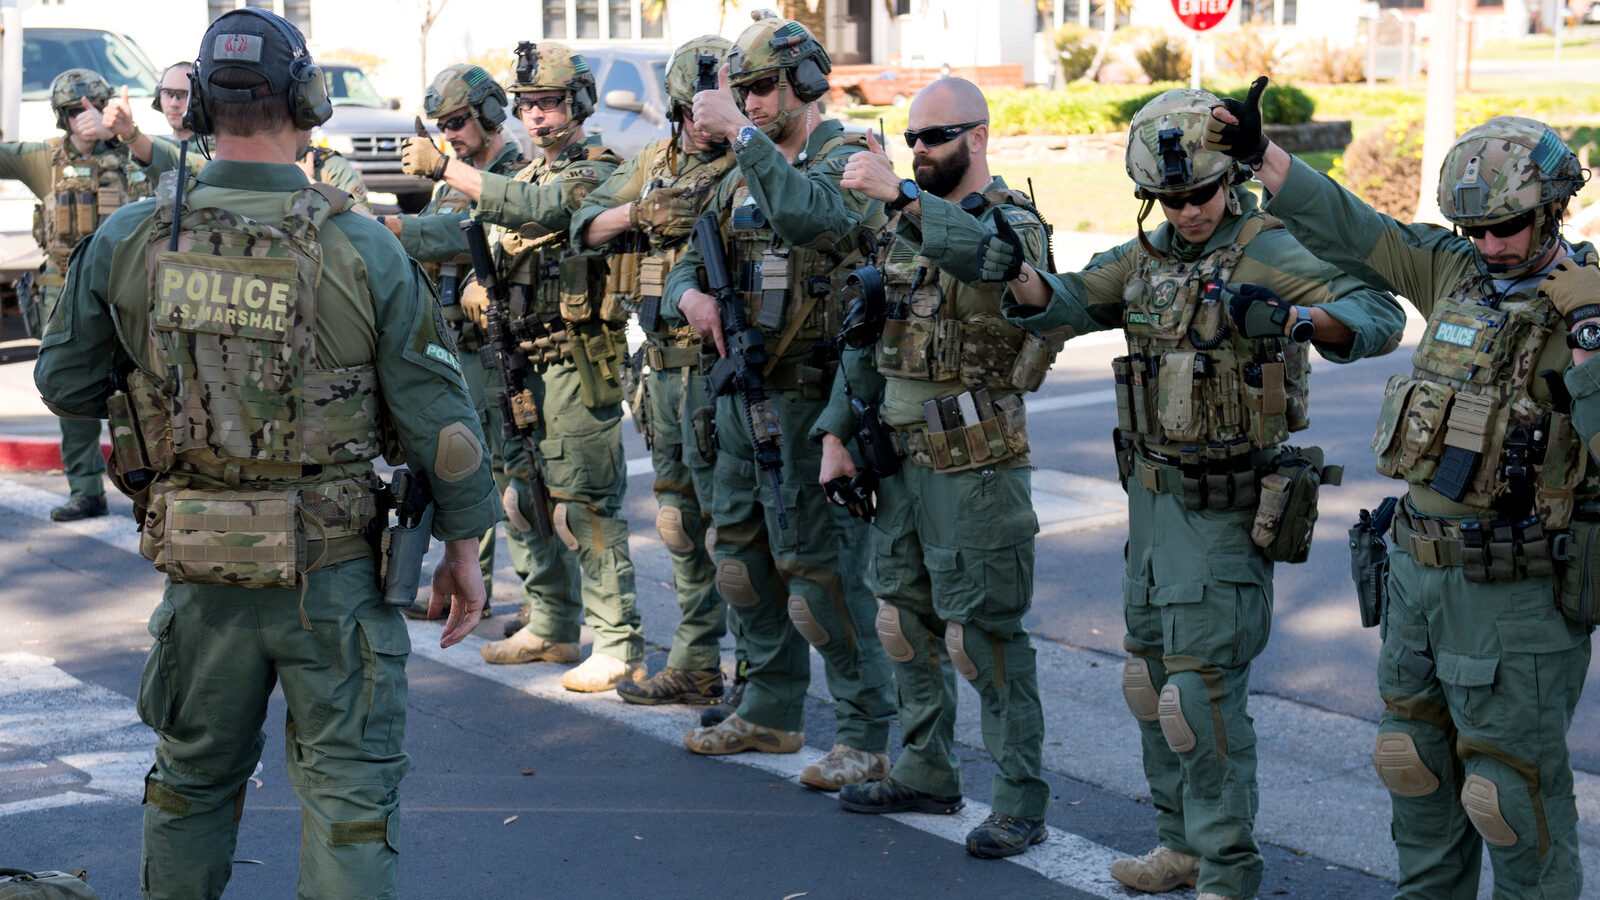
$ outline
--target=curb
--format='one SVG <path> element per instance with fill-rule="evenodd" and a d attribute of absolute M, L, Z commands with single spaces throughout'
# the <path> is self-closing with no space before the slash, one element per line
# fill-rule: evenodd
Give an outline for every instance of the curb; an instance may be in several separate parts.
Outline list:
<path fill-rule="evenodd" d="M 36 437 L 0 434 L 0 472 L 31 473 L 59 472 L 64 470 L 64 464 L 60 453 L 60 438 Z M 112 449 L 110 441 L 101 441 L 101 455 L 109 459 Z"/>

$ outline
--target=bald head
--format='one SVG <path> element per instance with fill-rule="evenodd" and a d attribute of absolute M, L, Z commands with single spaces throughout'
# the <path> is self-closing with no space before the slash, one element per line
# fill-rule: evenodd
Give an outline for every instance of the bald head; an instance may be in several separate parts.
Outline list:
<path fill-rule="evenodd" d="M 980 89 L 970 81 L 956 77 L 945 77 L 931 83 L 917 94 L 910 107 L 908 119 L 911 128 L 916 129 L 936 125 L 944 125 L 989 120 L 987 103 Z"/>

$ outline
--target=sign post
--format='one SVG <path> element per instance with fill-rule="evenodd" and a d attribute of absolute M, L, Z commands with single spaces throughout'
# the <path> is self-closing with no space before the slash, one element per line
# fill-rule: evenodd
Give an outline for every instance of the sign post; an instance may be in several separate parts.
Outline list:
<path fill-rule="evenodd" d="M 1200 53 L 1201 33 L 1214 27 L 1227 15 L 1234 0 L 1171 0 L 1172 7 L 1182 23 L 1196 33 L 1191 46 L 1191 88 L 1200 89 Z"/>

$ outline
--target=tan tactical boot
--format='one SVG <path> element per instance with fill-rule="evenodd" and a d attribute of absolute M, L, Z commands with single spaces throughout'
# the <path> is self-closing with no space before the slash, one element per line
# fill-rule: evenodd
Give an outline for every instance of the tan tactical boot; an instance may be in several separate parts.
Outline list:
<path fill-rule="evenodd" d="M 889 759 L 886 753 L 871 753 L 837 743 L 820 761 L 805 768 L 799 777 L 801 783 L 822 791 L 839 791 L 844 785 L 877 781 L 887 777 L 889 770 Z"/>
<path fill-rule="evenodd" d="M 517 664 L 540 661 L 563 663 L 577 662 L 579 658 L 579 645 L 575 642 L 555 642 L 547 640 L 523 628 L 505 640 L 485 643 L 480 648 L 481 655 L 488 662 L 494 664 Z"/>
<path fill-rule="evenodd" d="M 627 662 L 607 654 L 592 653 L 590 657 L 580 665 L 566 672 L 561 679 L 562 686 L 569 691 L 584 692 L 596 692 L 612 690 L 624 681 L 633 682 L 643 680 L 646 675 L 646 667 L 643 661 Z"/>
<path fill-rule="evenodd" d="M 1180 886 L 1195 886 L 1199 872 L 1199 859 L 1164 846 L 1158 846 L 1141 857 L 1120 858 L 1113 862 L 1109 873 L 1118 881 L 1136 890 L 1149 893 L 1160 893 L 1173 890 Z"/>
<path fill-rule="evenodd" d="M 685 733 L 684 743 L 687 749 L 698 754 L 709 755 L 724 755 L 750 750 L 769 753 L 795 753 L 804 745 L 804 731 L 786 731 L 753 724 L 733 713 L 715 726 L 693 729 Z"/>

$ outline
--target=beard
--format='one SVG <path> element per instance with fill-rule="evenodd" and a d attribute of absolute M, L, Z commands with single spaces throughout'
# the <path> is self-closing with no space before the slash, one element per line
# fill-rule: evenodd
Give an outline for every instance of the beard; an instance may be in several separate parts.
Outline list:
<path fill-rule="evenodd" d="M 913 161 L 915 181 L 920 189 L 938 197 L 945 197 L 959 185 L 970 167 L 970 150 L 963 140 L 950 156 L 942 160 L 926 155 Z"/>

